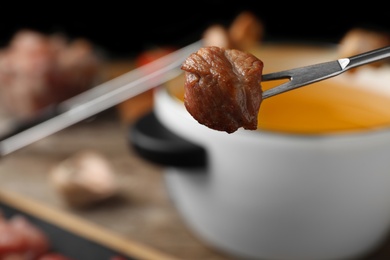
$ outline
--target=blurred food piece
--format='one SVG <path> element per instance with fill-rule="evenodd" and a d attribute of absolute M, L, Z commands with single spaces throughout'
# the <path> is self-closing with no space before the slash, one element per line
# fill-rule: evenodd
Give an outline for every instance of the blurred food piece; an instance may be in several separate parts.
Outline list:
<path fill-rule="evenodd" d="M 229 49 L 232 48 L 232 43 L 227 29 L 223 26 L 219 24 L 216 24 L 209 27 L 204 31 L 203 36 L 203 45 L 206 46 L 214 46 L 221 47 Z"/>
<path fill-rule="evenodd" d="M 50 243 L 48 238 L 45 234 L 22 215 L 13 215 L 10 219 L 6 219 L 0 212 L 0 259 L 4 260 L 21 259 L 37 259 L 45 254 L 50 249 Z"/>
<path fill-rule="evenodd" d="M 264 26 L 261 20 L 253 13 L 249 11 L 243 11 L 234 19 L 228 30 L 229 37 L 232 43 L 232 47 L 242 50 L 249 50 L 259 44 L 263 40 L 264 32 Z"/>
<path fill-rule="evenodd" d="M 67 204 L 73 207 L 87 207 L 112 197 L 117 194 L 119 190 L 119 186 L 115 172 L 109 160 L 99 152 L 92 150 L 84 150 L 78 152 L 70 157 L 61 162 L 52 169 L 49 175 L 50 181 L 54 188 Z"/>
<path fill-rule="evenodd" d="M 233 20 L 229 27 L 226 27 L 220 24 L 214 24 L 209 27 L 204 31 L 203 36 L 204 46 L 213 46 L 222 47 L 228 49 L 232 49 L 232 48 L 246 51 L 251 49 L 258 45 L 262 40 L 264 35 L 264 26 L 261 20 L 253 13 L 249 11 L 243 11 Z"/>
<path fill-rule="evenodd" d="M 136 119 L 150 111 L 153 107 L 154 100 L 153 99 L 153 88 L 144 92 L 121 103 L 117 106 L 121 120 L 125 123 L 133 123 Z M 141 53 L 135 58 L 135 62 L 134 66 L 137 68 L 147 64 L 172 52 L 176 50 L 176 47 L 167 46 L 165 47 L 153 47 Z"/>
<path fill-rule="evenodd" d="M 390 45 L 390 33 L 385 31 L 363 28 L 357 27 L 351 29 L 344 34 L 340 41 L 338 49 L 338 57 L 343 58 L 353 56 L 361 53 L 388 46 Z M 385 59 L 380 61 L 374 62 L 366 65 L 366 66 L 379 67 L 387 62 Z M 350 69 L 349 72 L 354 72 L 363 67 L 355 67 L 357 68 Z"/>
<path fill-rule="evenodd" d="M 36 112 L 45 107 L 52 104 L 58 103 L 88 89 L 99 81 L 100 71 L 103 60 L 102 55 L 98 54 L 97 48 L 91 42 L 86 39 L 79 38 L 71 40 L 62 34 L 56 34 L 48 35 L 32 30 L 25 29 L 17 31 L 7 46 L 0 50 L 0 98 L 1 108 L 6 110 L 9 114 L 15 117 L 22 118 L 33 116 Z"/>

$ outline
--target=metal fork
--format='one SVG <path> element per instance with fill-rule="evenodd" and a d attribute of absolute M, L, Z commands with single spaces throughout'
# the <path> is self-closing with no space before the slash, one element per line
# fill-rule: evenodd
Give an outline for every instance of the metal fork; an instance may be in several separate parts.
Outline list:
<path fill-rule="evenodd" d="M 289 81 L 277 86 L 263 92 L 263 99 L 270 97 L 319 81 L 336 76 L 352 68 L 370 63 L 390 57 L 390 46 L 377 49 L 346 58 L 342 58 L 337 60 L 316 64 L 298 68 L 271 73 L 262 75 L 262 81 L 267 81 L 284 79 L 288 79 Z"/>

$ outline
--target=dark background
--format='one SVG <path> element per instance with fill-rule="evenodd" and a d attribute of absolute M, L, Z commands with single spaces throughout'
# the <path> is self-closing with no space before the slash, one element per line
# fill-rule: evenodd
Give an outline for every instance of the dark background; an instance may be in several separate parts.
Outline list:
<path fill-rule="evenodd" d="M 372 27 L 390 31 L 390 13 L 387 8 L 379 5 L 361 4 L 344 4 L 342 9 L 340 1 L 335 3 L 330 2 L 312 1 L 309 5 L 295 2 L 267 1 L 224 1 L 211 0 L 207 1 L 160 1 L 156 2 L 146 1 L 128 1 L 118 2 L 114 1 L 96 2 L 50 2 L 40 6 L 38 2 L 28 4 L 20 2 L 2 4 L 0 19 L 0 45 L 5 46 L 12 35 L 21 28 L 30 28 L 45 32 L 62 32 L 71 37 L 86 37 L 114 56 L 132 56 L 149 47 L 165 45 L 172 45 L 181 46 L 200 38 L 203 31 L 212 24 L 217 23 L 228 25 L 237 14 L 244 10 L 252 10 L 263 22 L 266 28 L 265 39 L 315 40 L 320 41 L 337 42 L 347 30 L 357 26 Z"/>

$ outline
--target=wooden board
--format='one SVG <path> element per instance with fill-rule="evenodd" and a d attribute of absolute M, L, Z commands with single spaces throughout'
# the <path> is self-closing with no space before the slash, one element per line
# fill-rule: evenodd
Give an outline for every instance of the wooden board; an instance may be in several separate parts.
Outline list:
<path fill-rule="evenodd" d="M 17 215 L 26 217 L 31 223 L 42 231 L 48 236 L 51 246 L 51 250 L 62 254 L 73 259 L 80 259 L 109 260 L 116 256 L 120 256 L 127 260 L 154 259 L 158 260 L 162 259 L 171 260 L 176 259 L 172 256 L 170 256 L 132 240 L 123 237 L 113 232 L 93 223 L 77 217 L 60 210 L 55 210 L 27 197 L 24 197 L 17 193 L 4 190 L 0 192 L 0 212 L 7 218 Z"/>

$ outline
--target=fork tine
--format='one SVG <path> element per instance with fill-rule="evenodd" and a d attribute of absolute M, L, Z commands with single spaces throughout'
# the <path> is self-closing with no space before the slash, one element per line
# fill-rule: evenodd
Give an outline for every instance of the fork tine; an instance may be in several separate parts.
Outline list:
<path fill-rule="evenodd" d="M 276 72 L 265 74 L 262 75 L 262 81 L 268 81 L 282 79 L 290 79 L 291 81 L 292 75 L 289 70 L 286 71 L 282 71 Z"/>
<path fill-rule="evenodd" d="M 288 70 L 267 74 L 263 75 L 262 81 L 276 80 L 281 79 L 289 79 L 289 81 L 273 88 L 264 91 L 262 97 L 266 98 L 300 87 L 331 77 L 338 75 L 344 71 L 340 64 L 339 59 L 334 61 L 326 62 L 307 66 Z"/>
<path fill-rule="evenodd" d="M 294 84 L 292 81 L 288 81 L 286 82 L 281 84 L 277 86 L 267 90 L 263 92 L 262 97 L 264 99 L 265 99 L 272 96 L 282 93 L 294 88 Z M 275 79 L 279 79 L 281 78 L 277 78 Z"/>

